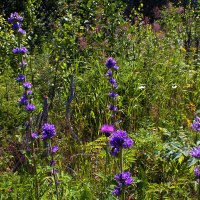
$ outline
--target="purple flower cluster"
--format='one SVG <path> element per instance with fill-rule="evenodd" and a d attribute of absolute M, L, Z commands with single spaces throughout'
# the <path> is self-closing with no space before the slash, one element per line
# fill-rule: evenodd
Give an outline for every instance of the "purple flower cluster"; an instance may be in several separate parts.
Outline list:
<path fill-rule="evenodd" d="M 25 76 L 21 74 L 16 78 L 14 79 L 18 82 L 23 82 L 25 80 Z"/>
<path fill-rule="evenodd" d="M 116 69 L 115 65 L 116 67 L 116 61 L 111 57 L 107 59 L 106 63 L 106 67 L 109 69 L 114 68 L 115 67 Z"/>
<path fill-rule="evenodd" d="M 25 47 L 17 48 L 19 47 L 15 48 L 11 51 L 15 54 L 24 54 L 28 52 L 27 48 Z"/>
<path fill-rule="evenodd" d="M 42 139 L 45 140 L 50 139 L 56 136 L 56 129 L 54 125 L 53 124 L 45 123 L 42 127 Z"/>
<path fill-rule="evenodd" d="M 9 24 L 10 23 L 15 23 L 13 22 L 21 21 L 19 22 L 23 21 L 23 17 L 19 16 L 20 15 L 16 12 L 13 13 L 12 12 L 9 18 L 8 19 Z"/>
<path fill-rule="evenodd" d="M 113 86 L 112 87 L 116 89 L 118 87 L 117 84 L 117 83 L 113 76 L 113 70 L 117 70 L 120 68 L 116 65 L 116 61 L 111 57 L 109 58 L 108 58 L 106 62 L 106 66 L 108 69 L 107 73 L 106 74 L 106 75 L 108 78 L 109 83 Z"/>
<path fill-rule="evenodd" d="M 30 111 L 31 111 L 35 110 L 35 106 L 32 104 L 28 104 L 27 106 L 26 104 L 25 110 Z"/>
<path fill-rule="evenodd" d="M 196 131 L 200 131 L 200 117 L 197 116 L 194 120 L 191 126 L 192 129 Z"/>
<path fill-rule="evenodd" d="M 24 21 L 23 20 L 23 17 L 22 17 L 16 12 L 13 13 L 12 12 L 9 18 L 8 17 L 8 21 L 11 25 L 12 23 L 12 28 L 13 30 L 18 32 L 19 33 L 23 35 L 24 34 L 26 34 L 26 31 L 21 28 L 21 26 L 20 22 Z"/>
<path fill-rule="evenodd" d="M 194 171 L 195 177 L 196 179 L 200 179 L 200 174 L 199 167 L 197 165 L 195 168 L 194 166 Z"/>
<path fill-rule="evenodd" d="M 118 185 L 114 187 L 114 190 L 112 192 L 114 195 L 119 196 L 121 193 L 124 186 L 126 186 L 131 185 L 134 181 L 131 176 L 130 172 L 126 171 L 123 172 L 119 174 L 115 175 L 114 180 L 116 180 L 118 183 Z"/>
<path fill-rule="evenodd" d="M 196 158 L 200 158 L 200 146 L 196 147 L 194 147 L 190 152 L 190 154 L 191 156 Z"/>
<path fill-rule="evenodd" d="M 28 100 L 29 101 L 26 95 L 24 95 L 19 99 L 19 103 L 22 105 L 24 105 L 28 104 Z"/>
<path fill-rule="evenodd" d="M 29 82 L 24 82 L 23 85 L 24 89 L 27 89 L 25 90 L 30 89 L 32 88 L 32 84 Z"/>
<path fill-rule="evenodd" d="M 118 130 L 114 132 L 113 133 L 110 138 L 110 144 L 112 148 L 111 151 L 111 155 L 116 156 L 120 151 L 120 149 L 124 148 L 128 148 L 132 147 L 134 143 L 132 139 L 128 137 L 127 133 L 125 133 L 127 132 L 122 130 Z"/>

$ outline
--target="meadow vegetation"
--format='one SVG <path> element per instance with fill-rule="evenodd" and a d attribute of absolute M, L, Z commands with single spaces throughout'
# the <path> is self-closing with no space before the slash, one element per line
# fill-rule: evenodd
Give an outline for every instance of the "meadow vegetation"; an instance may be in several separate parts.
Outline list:
<path fill-rule="evenodd" d="M 11 200 L 41 199 L 78 200 L 112 200 L 116 199 L 143 200 L 179 199 L 192 200 L 200 199 L 200 173 L 196 167 L 200 166 L 200 150 L 196 153 L 191 153 L 192 148 L 200 146 L 200 120 L 193 121 L 200 113 L 200 106 L 199 45 L 200 26 L 199 13 L 200 6 L 198 1 L 176 1 L 176 5 L 171 2 L 148 11 L 152 15 L 146 16 L 144 10 L 149 7 L 142 3 L 130 9 L 128 15 L 125 11 L 129 8 L 125 1 L 89 0 L 76 1 L 68 0 L 50 1 L 46 4 L 41 0 L 28 0 L 23 2 L 23 6 L 8 0 L 10 11 L 2 1 L 1 7 L 3 12 L 0 16 L 0 137 L 0 198 Z M 101 130 L 103 124 L 114 124 L 117 129 L 125 130 L 130 140 L 134 142 L 134 146 L 123 150 L 123 170 L 129 171 L 134 181 L 123 189 L 123 195 L 115 195 L 111 192 L 116 188 L 115 175 L 119 173 L 118 166 L 122 166 L 122 158 L 109 155 L 109 139 Z M 115 59 L 119 68 L 113 75 L 117 81 L 118 86 L 117 90 L 118 96 L 115 103 L 118 108 L 114 122 L 108 107 L 111 101 L 108 94 L 111 88 L 106 77 L 107 70 L 106 61 L 111 57 Z M 26 33 L 20 36 L 8 21 L 10 14 L 16 12 L 23 17 L 22 26 Z M 28 94 L 28 86 L 23 86 L 16 79 L 21 72 L 26 75 L 26 80 L 31 81 L 32 94 Z M 29 105 L 34 103 L 35 107 L 24 108 L 23 104 L 19 103 L 22 94 L 28 97 Z M 28 51 L 19 55 L 12 51 L 19 45 L 26 47 Z M 18 63 L 26 60 L 28 64 L 25 70 Z M 53 125 L 57 129 L 55 134 Z"/>

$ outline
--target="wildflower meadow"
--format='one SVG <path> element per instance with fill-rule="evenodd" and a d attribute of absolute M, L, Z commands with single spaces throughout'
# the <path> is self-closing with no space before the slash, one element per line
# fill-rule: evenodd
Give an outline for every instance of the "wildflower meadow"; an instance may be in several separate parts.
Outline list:
<path fill-rule="evenodd" d="M 200 2 L 196 0 L 156 1 L 150 0 L 144 1 L 82 0 L 78 1 L 68 0 L 20 0 L 1 0 L 0 5 L 0 200 L 168 200 L 200 200 L 200 60 L 199 56 L 200 16 Z"/>

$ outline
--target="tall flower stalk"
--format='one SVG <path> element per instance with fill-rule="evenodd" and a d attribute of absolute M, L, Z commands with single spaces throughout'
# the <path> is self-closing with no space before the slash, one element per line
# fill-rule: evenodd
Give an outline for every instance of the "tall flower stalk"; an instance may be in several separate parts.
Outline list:
<path fill-rule="evenodd" d="M 55 136 L 56 138 L 56 129 L 54 125 L 54 124 L 45 123 L 42 127 L 42 137 L 43 141 L 47 141 L 49 145 L 48 146 L 49 149 L 48 150 L 50 153 L 50 165 L 52 169 L 51 172 L 52 176 L 53 174 L 54 183 L 55 187 L 56 195 L 57 200 L 59 199 L 58 185 L 58 181 L 56 177 L 56 175 L 57 171 L 55 167 L 56 163 L 55 159 L 54 158 L 55 153 L 58 151 L 58 146 L 52 146 L 52 140 Z"/>
<path fill-rule="evenodd" d="M 39 200 L 39 183 L 37 173 L 37 169 L 36 156 L 34 142 L 34 141 L 30 139 L 33 137 L 32 126 L 32 113 L 35 109 L 36 108 L 34 104 L 32 104 L 32 100 L 31 98 L 32 92 L 31 87 L 32 89 L 32 85 L 31 83 L 27 81 L 26 72 L 27 63 L 25 59 L 26 59 L 26 54 L 28 53 L 28 49 L 22 45 L 22 38 L 26 33 L 26 32 L 22 27 L 21 21 L 22 22 L 23 21 L 23 17 L 21 16 L 16 12 L 13 13 L 12 12 L 9 18 L 8 17 L 8 21 L 12 26 L 12 28 L 17 36 L 17 47 L 13 48 L 12 53 L 17 56 L 18 59 L 19 69 L 20 74 L 15 78 L 16 81 L 20 83 L 21 87 L 25 88 L 24 89 L 23 95 L 21 97 L 18 102 L 23 108 L 27 113 L 27 128 L 26 126 L 27 133 L 26 137 L 29 145 L 31 146 L 31 158 L 33 162 L 34 171 L 35 177 L 35 198 Z"/>
<path fill-rule="evenodd" d="M 117 186 L 114 187 L 113 194 L 120 197 L 123 200 L 125 200 L 125 187 L 132 184 L 133 182 L 130 172 L 126 171 L 123 170 L 123 149 L 130 148 L 132 147 L 134 143 L 132 139 L 128 137 L 126 131 L 121 130 L 117 130 L 118 126 L 119 126 L 116 122 L 116 112 L 118 111 L 118 107 L 116 105 L 116 100 L 119 95 L 116 91 L 118 87 L 117 82 L 117 81 L 114 77 L 114 73 L 120 68 L 116 65 L 116 61 L 111 57 L 109 59 L 108 57 L 106 64 L 107 70 L 106 74 L 108 81 L 108 82 L 111 86 L 111 90 L 108 94 L 108 95 L 110 99 L 110 104 L 108 107 L 111 113 L 111 120 L 110 118 L 111 123 L 102 125 L 101 130 L 101 132 L 105 133 L 106 138 L 107 136 L 106 149 L 106 165 L 108 164 L 107 162 L 107 158 L 109 158 L 108 152 L 110 151 L 110 155 L 118 158 L 118 170 L 120 173 L 115 176 L 114 180 L 118 181 L 117 182 Z M 107 165 L 106 168 L 107 170 Z"/>

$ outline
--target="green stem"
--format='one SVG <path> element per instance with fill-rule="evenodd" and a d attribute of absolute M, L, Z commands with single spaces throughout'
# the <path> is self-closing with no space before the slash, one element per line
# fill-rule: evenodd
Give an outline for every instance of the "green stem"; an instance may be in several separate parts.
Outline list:
<path fill-rule="evenodd" d="M 198 200 L 200 200 L 200 179 L 198 179 Z"/>
<path fill-rule="evenodd" d="M 39 185 L 37 173 L 37 167 L 36 156 L 34 144 L 34 141 L 31 141 L 32 153 L 32 158 L 34 170 L 35 178 L 35 197 L 37 200 L 41 199 L 39 197 Z M 29 133 L 30 140 L 32 137 L 32 133 L 31 118 L 31 114 L 28 115 L 30 128 Z"/>
<path fill-rule="evenodd" d="M 123 150 L 124 149 L 120 148 L 120 171 L 122 174 L 123 170 Z M 125 200 L 125 191 L 123 187 L 122 189 L 122 193 L 120 197 L 121 200 Z"/>
<path fill-rule="evenodd" d="M 56 178 L 55 169 L 53 165 L 52 164 L 53 176 L 55 186 L 56 194 L 56 199 L 59 200 L 58 186 L 57 179 Z M 51 154 L 51 156 L 52 162 L 54 160 L 54 156 L 52 152 Z M 49 143 L 49 147 L 51 150 L 52 145 L 51 144 L 51 139 Z"/>

